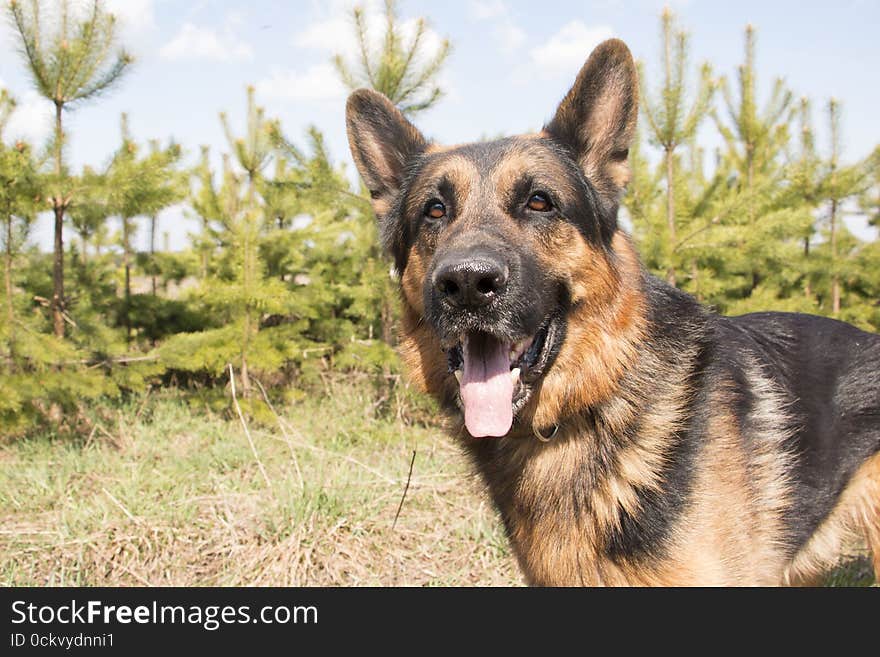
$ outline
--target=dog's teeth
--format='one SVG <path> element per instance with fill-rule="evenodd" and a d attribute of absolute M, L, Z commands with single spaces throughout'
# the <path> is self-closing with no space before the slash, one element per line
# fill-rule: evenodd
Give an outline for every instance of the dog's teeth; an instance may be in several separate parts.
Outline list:
<path fill-rule="evenodd" d="M 454 375 L 459 384 L 461 384 L 462 376 L 463 375 L 462 370 L 454 370 Z"/>
<path fill-rule="evenodd" d="M 520 368 L 515 368 L 510 371 L 510 373 L 511 379 L 514 384 L 516 384 L 519 378 L 520 374 Z"/>

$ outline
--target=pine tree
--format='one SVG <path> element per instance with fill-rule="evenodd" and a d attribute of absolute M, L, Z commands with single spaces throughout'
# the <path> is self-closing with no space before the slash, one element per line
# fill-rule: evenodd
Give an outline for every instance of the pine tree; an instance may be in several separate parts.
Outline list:
<path fill-rule="evenodd" d="M 94 0 L 83 18 L 76 17 L 76 4 L 70 0 L 59 0 L 56 11 L 60 13 L 56 21 L 44 20 L 42 3 L 38 0 L 27 3 L 20 0 L 9 0 L 8 9 L 28 71 L 38 92 L 55 106 L 55 120 L 52 146 L 54 158 L 51 203 L 55 218 L 54 229 L 53 289 L 52 305 L 54 333 L 63 338 L 65 321 L 63 226 L 64 214 L 73 198 L 64 162 L 64 147 L 66 136 L 63 126 L 63 112 L 109 91 L 121 78 L 133 61 L 131 56 L 122 49 L 112 52 L 117 39 L 117 26 L 114 16 L 108 13 L 100 0 Z"/>
<path fill-rule="evenodd" d="M 774 166 L 777 157 L 787 143 L 788 137 L 787 123 L 791 117 L 792 94 L 785 86 L 784 80 L 780 78 L 775 81 L 772 92 L 763 112 L 758 109 L 756 84 L 757 76 L 755 65 L 755 28 L 747 24 L 745 31 L 745 61 L 738 69 L 738 81 L 739 101 L 734 100 L 726 77 L 721 79 L 721 90 L 730 121 L 730 125 L 721 121 L 717 113 L 713 111 L 713 117 L 728 147 L 727 156 L 731 161 L 737 174 L 742 178 L 740 186 L 750 191 L 757 185 L 760 174 Z"/>
<path fill-rule="evenodd" d="M 858 168 L 841 169 L 839 160 L 840 152 L 840 103 L 835 99 L 830 99 L 828 106 L 830 149 L 828 164 L 828 173 L 822 189 L 828 201 L 829 242 L 831 263 L 831 312 L 834 317 L 839 316 L 841 307 L 839 239 L 842 231 L 841 221 L 842 205 L 848 197 L 859 192 L 861 173 Z"/>
<path fill-rule="evenodd" d="M 813 223 L 812 208 L 803 199 L 792 198 L 787 189 L 788 168 L 783 158 L 790 143 L 788 126 L 794 115 L 793 96 L 782 79 L 776 79 L 769 99 L 762 110 L 758 108 L 755 60 L 755 30 L 747 25 L 745 32 L 745 61 L 738 69 L 738 99 L 734 98 L 727 80 L 722 78 L 721 88 L 729 122 L 724 122 L 714 110 L 712 115 L 725 143 L 719 167 L 727 177 L 725 193 L 719 199 L 717 213 L 724 218 L 712 233 L 717 245 L 728 249 L 720 276 L 724 280 L 720 303 L 727 312 L 745 312 L 763 307 L 778 307 L 790 310 L 810 310 L 810 304 L 801 293 L 793 297 L 788 292 L 800 285 L 801 273 L 789 269 L 789 263 L 799 261 L 803 237 Z"/>
<path fill-rule="evenodd" d="M 437 85 L 436 80 L 450 52 L 450 41 L 444 38 L 435 54 L 426 52 L 425 39 L 429 25 L 424 18 L 417 19 L 412 37 L 407 41 L 397 13 L 395 0 L 385 0 L 384 7 L 385 28 L 381 43 L 378 49 L 372 47 L 364 7 L 355 7 L 352 11 L 359 51 L 358 62 L 353 66 L 341 55 L 335 55 L 333 62 L 344 84 L 352 90 L 362 87 L 368 87 L 384 94 L 405 113 L 414 114 L 433 106 L 443 95 L 442 89 Z"/>
<path fill-rule="evenodd" d="M 853 265 L 855 270 L 859 272 L 862 311 L 867 327 L 876 332 L 880 332 L 880 238 L 876 237 L 862 247 L 856 255 Z M 865 161 L 865 189 L 858 199 L 858 208 L 867 219 L 870 226 L 880 229 L 880 147 L 875 147 L 874 151 Z"/>
<path fill-rule="evenodd" d="M 317 349 L 324 349 L 336 368 L 376 374 L 377 399 L 388 401 L 397 361 L 392 348 L 394 338 L 393 327 L 397 315 L 396 287 L 379 244 L 376 224 L 369 200 L 362 194 L 352 193 L 348 178 L 340 167 L 333 165 L 321 134 L 314 127 L 308 130 L 308 147 L 303 151 L 279 135 L 279 149 L 293 162 L 288 179 L 272 181 L 289 192 L 293 211 L 310 219 L 307 229 L 288 231 L 288 238 L 298 245 L 286 251 L 293 255 L 286 261 L 289 270 L 308 280 L 310 284 L 298 287 L 302 306 L 308 309 L 309 323 L 305 333 Z"/>
<path fill-rule="evenodd" d="M 3 133 L 11 114 L 15 108 L 15 102 L 4 88 L 0 93 L 0 218 L 3 224 L 4 289 L 6 316 L 2 333 L 7 343 L 10 368 L 15 366 L 16 355 L 15 350 L 16 320 L 14 278 L 15 262 L 37 209 L 39 198 L 39 180 L 36 163 L 27 144 L 20 142 L 9 148 L 3 140 Z"/>
<path fill-rule="evenodd" d="M 868 219 L 868 225 L 880 228 L 880 146 L 877 146 L 871 154 L 865 161 L 866 173 L 866 187 L 864 192 L 860 195 L 859 202 L 859 206 Z"/>
<path fill-rule="evenodd" d="M 686 71 L 689 39 L 686 33 L 675 29 L 675 20 L 672 12 L 667 6 L 661 15 L 661 26 L 664 69 L 663 82 L 656 101 L 651 99 L 643 67 L 640 66 L 642 109 L 646 118 L 651 143 L 661 148 L 664 156 L 666 193 L 667 267 L 667 281 L 674 286 L 677 281 L 675 251 L 678 241 L 677 212 L 675 200 L 676 176 L 676 149 L 694 138 L 698 127 L 710 110 L 714 88 L 710 65 L 703 64 L 697 89 L 689 108 L 687 106 Z"/>
<path fill-rule="evenodd" d="M 799 127 L 799 137 L 796 151 L 788 155 L 790 163 L 787 176 L 789 182 L 787 204 L 792 205 L 802 203 L 814 214 L 820 202 L 822 172 L 821 167 L 821 159 L 816 151 L 814 134 L 811 117 L 811 105 L 809 99 L 802 97 L 797 110 L 797 116 Z M 802 260 L 799 267 L 803 274 L 803 293 L 808 302 L 814 302 L 814 286 L 822 267 L 811 250 L 812 243 L 815 233 L 815 222 L 805 225 L 801 237 L 803 245 Z M 798 267 L 793 261 L 790 265 Z"/>
<path fill-rule="evenodd" d="M 26 310 L 41 295 L 33 294 L 35 277 L 46 278 L 48 291 L 52 289 L 51 280 L 46 277 L 44 258 L 22 250 L 33 219 L 40 210 L 45 176 L 39 172 L 43 163 L 33 157 L 31 146 L 20 141 L 8 147 L 3 138 L 3 131 L 14 105 L 6 92 L 0 92 L 0 217 L 4 267 L 4 319 L 0 323 L 0 344 L 4 354 L 5 373 L 0 378 L 0 434 L 7 438 L 24 434 L 48 423 L 61 430 L 81 429 L 82 405 L 101 396 L 118 394 L 118 388 L 103 371 L 80 366 L 87 356 L 72 344 L 45 333 L 42 317 Z M 40 293 L 47 294 L 41 286 Z"/>
<path fill-rule="evenodd" d="M 279 131 L 276 121 L 266 119 L 262 108 L 255 104 L 253 89 L 249 87 L 247 122 L 244 137 L 235 136 L 224 113 L 221 118 L 232 154 L 223 155 L 223 166 L 219 182 L 214 177 L 207 149 L 203 149 L 201 162 L 194 172 L 196 181 L 190 203 L 203 220 L 203 231 L 197 242 L 205 277 L 194 299 L 219 327 L 170 339 L 160 350 L 172 368 L 193 372 L 202 371 L 216 377 L 224 375 L 230 362 L 240 371 L 242 396 L 249 398 L 253 371 L 274 373 L 292 358 L 298 343 L 293 329 L 302 326 L 290 319 L 303 311 L 284 276 L 268 276 L 262 249 L 269 228 L 277 218 L 261 194 L 265 187 L 265 173 L 275 156 L 275 136 Z"/>
<path fill-rule="evenodd" d="M 258 202 L 258 186 L 263 178 L 263 172 L 274 154 L 274 134 L 278 131 L 277 122 L 265 119 L 263 108 L 256 105 L 253 86 L 248 86 L 247 91 L 247 117 L 246 132 L 243 137 L 236 137 L 229 125 L 225 113 L 219 114 L 230 147 L 237 163 L 245 172 L 243 199 L 238 199 L 241 205 L 227 214 L 225 228 L 232 234 L 238 253 L 238 263 L 244 312 L 241 345 L 240 366 L 242 385 L 242 396 L 249 397 L 251 386 L 249 372 L 248 355 L 253 337 L 259 329 L 259 309 L 260 303 L 258 289 L 263 269 L 259 257 L 259 243 L 265 217 L 263 209 Z M 238 194 L 234 190 L 240 183 L 228 166 L 226 176 L 229 194 Z"/>
<path fill-rule="evenodd" d="M 132 239 L 136 228 L 134 221 L 136 217 L 143 216 L 155 217 L 158 212 L 181 199 L 184 195 L 183 182 L 175 167 L 181 156 L 181 148 L 172 142 L 166 149 L 161 149 L 155 143 L 146 156 L 139 156 L 139 148 L 129 132 L 127 115 L 123 114 L 121 118 L 121 145 L 114 155 L 106 174 L 107 208 L 108 215 L 119 215 L 121 224 L 120 240 L 123 251 L 124 293 L 123 317 L 127 342 L 132 338 L 131 309 L 131 272 L 133 261 Z"/>
<path fill-rule="evenodd" d="M 207 280 L 210 270 L 212 257 L 217 247 L 217 234 L 213 227 L 214 223 L 219 221 L 221 211 L 217 204 L 218 198 L 215 188 L 214 175 L 210 162 L 210 154 L 208 146 L 202 145 L 199 162 L 192 171 L 193 186 L 190 190 L 189 203 L 201 223 L 201 231 L 192 237 L 193 247 L 199 258 L 199 269 L 198 278 L 202 281 Z"/>
<path fill-rule="evenodd" d="M 80 192 L 75 204 L 71 205 L 67 213 L 70 225 L 79 238 L 82 262 L 86 266 L 89 261 L 89 249 L 93 250 L 95 257 L 100 255 L 100 242 L 99 235 L 107 232 L 106 223 L 109 211 L 105 197 L 107 185 L 103 175 L 90 167 L 85 166 L 80 177 Z"/>
<path fill-rule="evenodd" d="M 841 109 L 839 101 L 832 99 L 828 102 L 829 136 L 830 141 L 828 157 L 824 164 L 824 173 L 819 186 L 819 194 L 827 211 L 827 244 L 822 245 L 827 252 L 828 265 L 827 272 L 831 274 L 827 284 L 830 301 L 830 315 L 853 321 L 865 318 L 860 316 L 858 295 L 850 299 L 850 308 L 845 316 L 841 314 L 842 310 L 844 287 L 858 287 L 859 270 L 853 266 L 857 261 L 855 257 L 861 246 L 860 242 L 847 228 L 843 220 L 849 201 L 858 199 L 870 186 L 871 159 L 851 165 L 843 165 L 840 161 L 840 123 Z"/>
<path fill-rule="evenodd" d="M 443 40 L 435 53 L 429 53 L 424 40 L 429 25 L 424 18 L 417 18 L 412 38 L 407 42 L 396 8 L 395 0 L 386 0 L 384 7 L 385 28 L 381 44 L 377 49 L 372 46 L 363 7 L 356 7 L 352 13 L 358 45 L 359 56 L 356 69 L 339 54 L 334 57 L 334 64 L 344 84 L 350 89 L 368 87 L 385 95 L 406 114 L 416 114 L 436 104 L 443 97 L 443 91 L 435 82 L 450 53 L 451 45 L 448 39 Z M 397 293 L 393 282 L 386 273 L 386 268 L 379 265 L 373 284 L 380 293 L 381 336 L 386 345 L 393 345 L 395 338 Z M 370 263 L 382 263 L 382 257 L 376 233 L 375 243 L 371 244 Z M 360 200 L 354 202 L 361 210 L 358 216 L 365 216 L 372 229 L 372 219 L 369 211 L 364 215 L 362 208 L 368 200 L 365 190 L 361 189 Z"/>

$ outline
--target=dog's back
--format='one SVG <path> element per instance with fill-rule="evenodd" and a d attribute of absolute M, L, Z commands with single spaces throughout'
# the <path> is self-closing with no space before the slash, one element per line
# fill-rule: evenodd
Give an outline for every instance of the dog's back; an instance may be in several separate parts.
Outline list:
<path fill-rule="evenodd" d="M 807 314 L 764 312 L 717 320 L 717 338 L 731 358 L 753 353 L 760 361 L 762 371 L 776 386 L 782 397 L 782 412 L 788 419 L 788 450 L 790 457 L 791 504 L 786 523 L 792 547 L 799 551 L 794 565 L 802 570 L 817 569 L 820 561 L 828 561 L 852 531 L 864 530 L 876 553 L 880 552 L 880 378 L 880 336 L 864 332 L 843 322 Z M 750 396 L 748 381 L 740 388 L 746 398 Z"/>

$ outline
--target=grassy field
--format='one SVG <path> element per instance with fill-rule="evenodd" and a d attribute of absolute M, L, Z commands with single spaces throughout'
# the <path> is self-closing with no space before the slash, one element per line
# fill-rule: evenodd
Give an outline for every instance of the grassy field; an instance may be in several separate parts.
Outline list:
<path fill-rule="evenodd" d="M 239 422 L 190 411 L 180 400 L 155 398 L 119 411 L 113 419 L 80 444 L 39 437 L 0 447 L 0 584 L 11 585 L 506 585 L 522 582 L 497 519 L 462 457 L 441 432 L 372 418 L 373 399 L 355 389 L 342 386 L 320 401 L 296 405 L 282 413 L 285 429 L 249 427 L 259 463 Z M 417 451 L 409 488 L 395 527 L 394 520 L 406 483 L 413 451 Z"/>
<path fill-rule="evenodd" d="M 402 421 L 374 419 L 372 396 L 357 388 L 337 385 L 321 399 L 293 405 L 283 411 L 280 426 L 249 426 L 256 458 L 240 422 L 201 411 L 194 412 L 178 399 L 154 395 L 106 414 L 91 436 L 77 443 L 45 436 L 0 446 L 0 585 L 518 585 L 522 582 L 496 516 L 464 460 L 440 430 L 406 426 Z M 873 577 L 864 559 L 857 559 L 828 578 L 831 585 L 869 584 Z M 416 454 L 409 487 L 396 526 L 394 520 L 404 491 L 414 449 Z"/>

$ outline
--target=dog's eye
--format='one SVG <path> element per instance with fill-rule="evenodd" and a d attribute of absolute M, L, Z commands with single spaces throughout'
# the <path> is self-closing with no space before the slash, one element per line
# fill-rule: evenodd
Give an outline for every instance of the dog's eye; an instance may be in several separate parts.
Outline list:
<path fill-rule="evenodd" d="M 446 208 L 444 204 L 437 200 L 432 200 L 425 205 L 424 212 L 425 216 L 431 219 L 440 219 L 446 216 Z"/>
<path fill-rule="evenodd" d="M 548 211 L 553 208 L 548 196 L 542 192 L 538 192 L 531 195 L 527 203 L 528 208 L 535 211 L 544 212 Z"/>

